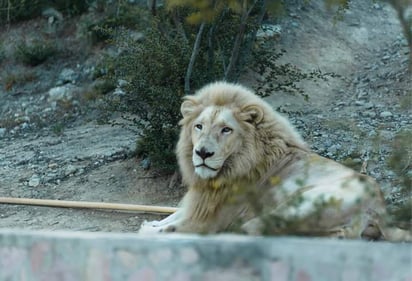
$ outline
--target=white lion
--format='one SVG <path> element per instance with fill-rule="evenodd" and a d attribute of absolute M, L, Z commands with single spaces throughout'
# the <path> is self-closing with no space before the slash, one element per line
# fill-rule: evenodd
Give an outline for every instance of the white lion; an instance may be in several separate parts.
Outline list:
<path fill-rule="evenodd" d="M 243 86 L 224 82 L 217 82 L 208 85 L 198 91 L 195 95 L 186 97 L 181 107 L 183 118 L 180 122 L 181 132 L 177 147 L 177 155 L 183 182 L 189 188 L 178 211 L 163 220 L 143 223 L 139 232 L 144 233 L 173 232 L 212 233 L 227 231 L 243 232 L 256 235 L 267 234 L 278 234 L 332 236 L 355 238 L 401 240 L 410 239 L 410 232 L 386 227 L 386 213 L 380 189 L 370 177 L 358 173 L 344 166 L 313 153 L 288 121 L 272 109 L 267 103 Z"/>

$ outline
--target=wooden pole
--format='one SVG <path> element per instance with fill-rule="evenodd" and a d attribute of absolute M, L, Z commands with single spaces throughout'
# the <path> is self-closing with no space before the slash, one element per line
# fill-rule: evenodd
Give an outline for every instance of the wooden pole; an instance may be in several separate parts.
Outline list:
<path fill-rule="evenodd" d="M 142 205 L 128 204 L 114 203 L 78 201 L 53 200 L 45 199 L 20 198 L 6 197 L 0 197 L 0 204 L 9 204 L 28 205 L 43 206 L 50 207 L 73 208 L 98 209 L 123 210 L 121 211 L 133 211 L 149 213 L 161 213 L 170 214 L 175 212 L 178 209 L 173 207 L 156 206 Z"/>

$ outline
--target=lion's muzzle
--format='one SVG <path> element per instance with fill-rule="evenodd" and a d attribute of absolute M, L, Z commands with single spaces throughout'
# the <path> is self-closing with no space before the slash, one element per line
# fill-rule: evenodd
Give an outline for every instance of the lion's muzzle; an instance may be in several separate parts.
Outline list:
<path fill-rule="evenodd" d="M 208 158 L 214 155 L 214 152 L 210 152 L 205 149 L 205 147 L 203 147 L 199 150 L 195 150 L 195 153 L 204 160 L 207 158 Z"/>

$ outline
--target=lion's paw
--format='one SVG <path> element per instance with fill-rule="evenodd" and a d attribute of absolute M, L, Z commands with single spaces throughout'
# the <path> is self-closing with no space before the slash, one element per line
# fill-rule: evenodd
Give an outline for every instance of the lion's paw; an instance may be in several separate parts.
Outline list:
<path fill-rule="evenodd" d="M 174 225 L 170 225 L 166 227 L 162 232 L 170 232 L 168 233 L 173 232 L 177 232 L 177 227 Z"/>
<path fill-rule="evenodd" d="M 158 225 L 159 223 L 159 221 L 144 221 L 141 226 L 138 232 L 140 234 L 154 234 L 164 232 L 164 228 Z"/>

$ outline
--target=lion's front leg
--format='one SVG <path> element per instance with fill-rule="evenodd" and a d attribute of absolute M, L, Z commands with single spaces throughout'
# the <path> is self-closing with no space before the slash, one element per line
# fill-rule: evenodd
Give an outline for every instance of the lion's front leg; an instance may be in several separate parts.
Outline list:
<path fill-rule="evenodd" d="M 182 219 L 182 209 L 177 209 L 179 210 L 164 219 L 159 221 L 147 221 L 143 222 L 138 232 L 140 234 L 151 234 L 165 232 L 172 232 L 171 230 L 176 228 L 177 225 L 179 225 Z"/>
<path fill-rule="evenodd" d="M 163 232 L 168 232 L 189 233 L 193 233 L 206 234 L 215 233 L 216 231 L 211 223 L 187 220 L 183 220 L 169 225 L 165 228 L 164 227 Z"/>

